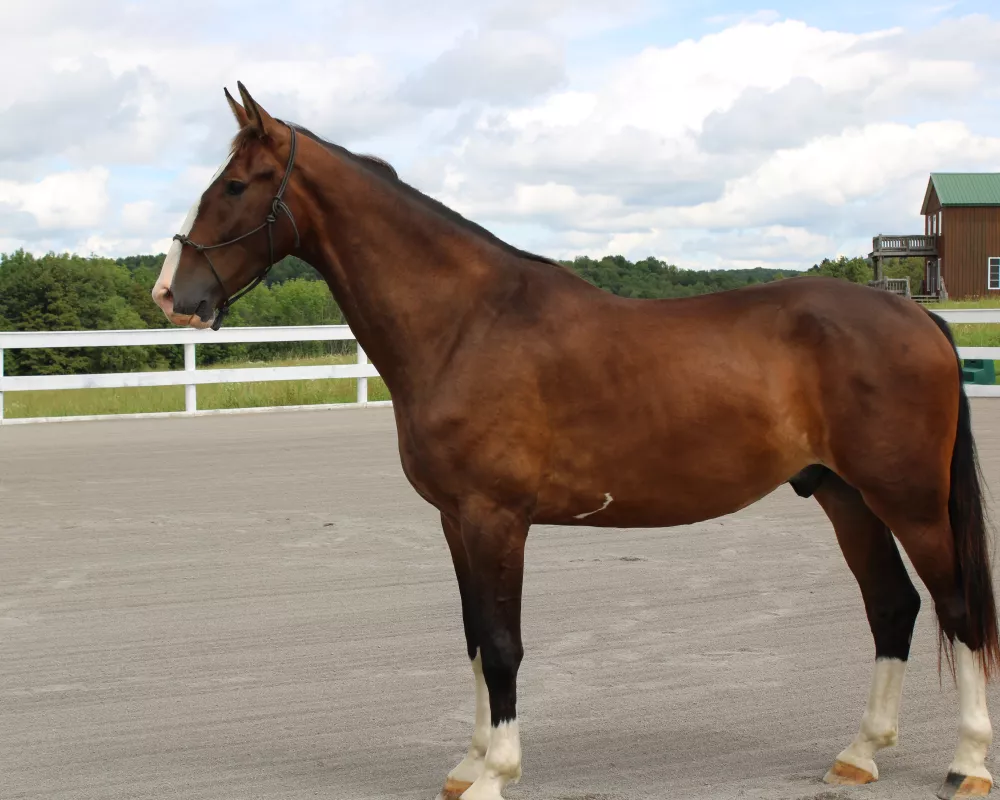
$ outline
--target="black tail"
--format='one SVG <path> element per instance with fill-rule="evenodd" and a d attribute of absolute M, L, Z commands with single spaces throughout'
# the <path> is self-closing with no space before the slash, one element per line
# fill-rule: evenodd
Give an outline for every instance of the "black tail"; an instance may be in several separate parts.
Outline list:
<path fill-rule="evenodd" d="M 948 505 L 950 523 L 954 536 L 959 586 L 963 590 L 970 648 L 979 651 L 988 680 L 1000 670 L 1000 642 L 988 544 L 989 525 L 983 500 L 982 477 L 971 426 L 971 410 L 962 379 L 961 364 L 959 360 L 959 409 L 957 431 L 951 462 L 951 484 Z M 936 315 L 928 311 L 930 317 L 946 337 L 958 356 L 953 336 L 946 322 Z M 950 649 L 952 642 L 945 642 Z"/>

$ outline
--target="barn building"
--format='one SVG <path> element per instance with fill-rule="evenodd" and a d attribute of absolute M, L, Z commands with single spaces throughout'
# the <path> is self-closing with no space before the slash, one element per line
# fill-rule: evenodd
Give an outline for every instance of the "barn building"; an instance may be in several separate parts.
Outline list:
<path fill-rule="evenodd" d="M 991 296 L 1000 298 L 1000 173 L 931 173 L 920 212 L 924 218 L 924 235 L 874 236 L 871 257 L 875 271 L 873 285 L 911 295 L 916 300 L 971 299 Z M 925 260 L 924 280 L 919 287 L 900 286 L 900 282 L 885 278 L 882 271 L 882 259 L 919 256 Z"/>

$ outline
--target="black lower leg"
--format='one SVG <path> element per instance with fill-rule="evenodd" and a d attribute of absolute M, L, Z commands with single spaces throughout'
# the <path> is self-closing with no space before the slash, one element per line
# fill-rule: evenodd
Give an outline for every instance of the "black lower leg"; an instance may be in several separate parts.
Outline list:
<path fill-rule="evenodd" d="M 491 722 L 493 728 L 516 719 L 516 679 L 523 652 L 519 635 L 515 639 L 506 631 L 498 629 L 489 631 L 484 637 L 482 652 L 483 673 L 490 696 Z"/>
<path fill-rule="evenodd" d="M 907 576 L 908 588 L 912 593 L 902 588 L 899 593 L 891 595 L 887 593 L 865 600 L 866 610 L 875 643 L 876 658 L 893 658 L 905 661 L 908 659 L 915 622 L 920 609 L 920 598 Z M 905 576 L 905 571 L 900 560 L 900 569 Z"/>
<path fill-rule="evenodd" d="M 520 621 L 524 549 L 528 525 L 510 512 L 496 511 L 474 524 L 463 521 L 462 534 L 469 557 L 474 588 L 475 628 L 479 643 L 484 678 L 489 692 L 492 726 L 516 719 L 516 682 L 518 669 L 523 656 Z"/>
<path fill-rule="evenodd" d="M 814 494 L 831 520 L 844 556 L 860 587 L 875 646 L 876 658 L 908 659 L 913 630 L 920 606 L 920 598 L 908 575 L 892 535 L 886 525 L 869 509 L 860 493 L 833 473 L 828 473 Z"/>

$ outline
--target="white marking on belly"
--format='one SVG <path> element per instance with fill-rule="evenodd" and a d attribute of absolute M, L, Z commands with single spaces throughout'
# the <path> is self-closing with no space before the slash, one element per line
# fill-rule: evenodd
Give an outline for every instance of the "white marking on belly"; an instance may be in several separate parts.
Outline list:
<path fill-rule="evenodd" d="M 575 516 L 575 519 L 582 519 L 601 512 L 608 508 L 609 505 L 613 502 L 613 498 L 610 493 L 606 493 L 604 502 L 601 508 L 592 511 L 579 514 Z"/>
<path fill-rule="evenodd" d="M 873 756 L 879 749 L 896 745 L 898 735 L 898 717 L 906 666 L 906 662 L 895 658 L 881 658 L 876 660 L 867 706 L 862 719 L 859 732 L 852 743 L 837 756 L 837 760 L 861 768 L 877 779 L 878 771 Z"/>
<path fill-rule="evenodd" d="M 988 713 L 984 672 L 978 656 L 959 640 L 955 642 L 956 677 L 959 698 L 960 720 L 959 727 L 960 741 L 949 771 L 963 775 L 984 778 L 992 781 L 992 777 L 985 765 L 985 757 L 992 740 L 992 728 Z"/>
<path fill-rule="evenodd" d="M 158 287 L 170 288 L 179 262 L 182 248 L 182 244 L 174 239 L 169 248 L 159 276 L 154 287 L 154 295 Z M 204 190 L 188 213 L 181 225 L 178 233 L 185 236 L 190 233 L 198 216 L 204 194 Z M 231 152 L 209 181 L 208 186 L 212 185 L 227 167 L 235 154 Z"/>

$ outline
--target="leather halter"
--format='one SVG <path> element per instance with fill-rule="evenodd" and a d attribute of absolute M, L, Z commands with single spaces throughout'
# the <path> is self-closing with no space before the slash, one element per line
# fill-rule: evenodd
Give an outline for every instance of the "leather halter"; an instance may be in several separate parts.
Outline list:
<path fill-rule="evenodd" d="M 270 212 L 261 225 L 237 237 L 220 243 L 209 245 L 200 244 L 183 234 L 174 234 L 173 239 L 184 245 L 189 245 L 203 255 L 223 293 L 227 298 L 217 312 L 212 325 L 212 330 L 219 330 L 223 320 L 229 309 L 235 302 L 256 287 L 266 276 L 274 264 L 273 236 L 271 226 L 277 222 L 278 212 L 283 212 L 291 222 L 295 235 L 295 245 L 297 249 L 300 245 L 299 232 L 293 216 L 283 198 L 294 164 L 296 152 L 296 130 L 291 126 L 287 126 L 291 133 L 290 150 L 285 172 L 276 194 L 272 200 Z M 265 228 L 267 229 L 269 249 L 269 260 L 267 265 L 244 289 L 229 297 L 224 283 L 218 273 L 207 251 L 224 247 L 241 241 Z"/>

